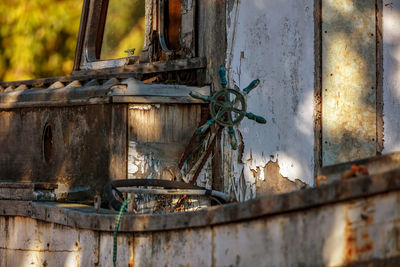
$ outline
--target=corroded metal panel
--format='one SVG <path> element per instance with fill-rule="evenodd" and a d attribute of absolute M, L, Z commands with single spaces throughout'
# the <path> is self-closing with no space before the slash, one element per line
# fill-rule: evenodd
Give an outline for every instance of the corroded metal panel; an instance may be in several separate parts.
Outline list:
<path fill-rule="evenodd" d="M 208 210 L 203 220 L 208 224 L 199 223 L 197 217 L 198 212 L 163 216 L 123 216 L 117 240 L 117 266 L 316 266 L 400 266 L 400 252 L 399 248 L 400 228 L 399 191 L 392 192 L 334 203 L 306 201 L 302 198 L 276 198 L 274 203 L 281 202 L 281 207 L 293 205 L 299 208 L 298 203 L 303 202 L 313 206 L 303 207 L 299 210 L 288 212 L 274 212 L 261 216 L 271 206 L 263 206 L 261 201 L 237 205 L 228 216 L 214 207 Z M 64 217 L 66 211 L 58 205 L 56 212 L 51 212 L 47 203 L 35 203 L 30 207 L 46 206 L 46 212 L 41 212 L 45 218 L 57 216 L 61 224 L 21 216 L 9 215 L 0 213 L 0 266 L 112 266 L 113 256 L 113 232 L 114 216 L 96 213 L 95 217 L 102 222 L 98 225 L 89 219 L 88 225 L 97 227 L 105 222 L 108 227 L 97 231 L 62 225 L 65 217 L 73 225 L 94 216 L 87 210 L 80 216 L 80 220 L 73 220 L 76 216 Z M 236 221 L 237 217 L 249 210 L 245 205 L 261 205 L 250 210 L 260 215 L 252 218 Z M 214 218 L 226 216 L 227 221 L 213 226 L 208 225 Z M 142 233 L 135 232 L 133 228 L 140 223 Z M 38 209 L 32 208 L 34 216 L 38 216 Z M 178 223 L 185 229 L 174 229 Z M 77 210 L 70 209 L 69 214 L 76 214 Z M 156 223 L 160 226 L 157 230 L 153 228 Z M 181 220 L 188 222 L 185 227 Z M 319 191 L 319 197 L 325 196 Z M 377 188 L 376 183 L 370 188 Z"/>
<path fill-rule="evenodd" d="M 375 0 L 322 0 L 322 7 L 322 144 L 323 166 L 369 157 L 376 155 L 376 30 Z"/>

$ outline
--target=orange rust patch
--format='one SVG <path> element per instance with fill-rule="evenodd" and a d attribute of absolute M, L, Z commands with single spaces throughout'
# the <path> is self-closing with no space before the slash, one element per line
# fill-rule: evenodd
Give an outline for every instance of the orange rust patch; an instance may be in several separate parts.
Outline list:
<path fill-rule="evenodd" d="M 348 211 L 346 211 L 346 218 L 345 235 L 344 237 L 346 241 L 345 246 L 345 261 L 346 263 L 350 263 L 356 261 L 358 257 L 358 253 L 356 233 L 354 229 L 352 228 L 352 224 L 349 218 L 348 217 Z"/>
<path fill-rule="evenodd" d="M 366 229 L 357 235 L 357 229 L 353 227 L 348 216 L 348 210 L 346 213 L 346 218 L 345 235 L 344 237 L 346 242 L 345 245 L 345 260 L 346 264 L 350 264 L 359 260 L 361 254 L 367 254 L 373 252 L 374 244 L 370 237 L 368 230 Z M 362 219 L 366 225 L 372 224 L 374 220 L 374 216 L 371 212 Z M 363 206 L 362 211 L 366 212 L 368 208 Z"/>
<path fill-rule="evenodd" d="M 348 237 L 347 238 L 347 242 L 351 243 L 356 241 L 357 240 L 354 236 L 350 236 Z"/>
<path fill-rule="evenodd" d="M 375 214 L 371 213 L 367 215 L 369 216 L 368 217 L 365 221 L 365 225 L 366 225 L 368 226 L 373 224 L 374 220 L 374 215 Z"/>
<path fill-rule="evenodd" d="M 364 240 L 369 239 L 369 233 L 368 232 L 364 232 L 363 234 L 362 232 L 362 239 Z"/>
<path fill-rule="evenodd" d="M 346 225 L 345 233 L 347 237 L 346 239 L 345 254 L 346 252 L 345 256 L 346 262 L 354 262 L 358 257 L 357 239 L 356 239 L 353 231 L 355 231 Z"/>
<path fill-rule="evenodd" d="M 362 245 L 360 249 L 359 248 L 359 253 L 368 253 L 372 252 L 374 245 L 372 241 L 370 241 Z"/>

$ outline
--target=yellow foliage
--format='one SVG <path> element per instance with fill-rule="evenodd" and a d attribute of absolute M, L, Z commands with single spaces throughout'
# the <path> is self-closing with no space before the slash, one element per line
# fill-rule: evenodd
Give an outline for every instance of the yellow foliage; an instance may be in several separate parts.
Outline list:
<path fill-rule="evenodd" d="M 0 80 L 15 80 L 64 75 L 68 75 L 71 71 L 75 52 L 76 40 L 78 34 L 82 4 L 83 0 L 60 0 L 56 1 L 46 0 L 29 0 L 24 1 L 16 0 L 0 0 Z"/>

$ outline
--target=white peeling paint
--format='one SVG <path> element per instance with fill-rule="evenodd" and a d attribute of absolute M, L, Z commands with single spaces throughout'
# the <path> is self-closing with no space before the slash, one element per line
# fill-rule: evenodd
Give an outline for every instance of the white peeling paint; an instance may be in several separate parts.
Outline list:
<path fill-rule="evenodd" d="M 246 185 L 251 187 L 254 192 L 255 177 L 251 171 L 264 166 L 273 158 L 278 160 L 282 175 L 292 180 L 299 179 L 309 184 L 313 184 L 314 154 L 313 113 L 314 71 L 314 40 L 313 1 L 309 0 L 293 1 L 295 0 L 272 1 L 248 0 L 236 2 L 232 10 L 228 11 L 227 18 L 228 47 L 226 64 L 228 72 L 229 86 L 244 88 L 253 80 L 258 78 L 261 82 L 259 86 L 251 92 L 247 98 L 248 111 L 267 118 L 267 125 L 258 124 L 245 118 L 238 127 L 243 136 L 244 150 L 241 163 L 233 159 L 233 165 L 244 165 L 243 167 L 237 166 L 231 166 L 231 175 L 235 176 L 232 186 L 238 184 L 242 169 Z M 224 147 L 225 153 L 230 147 Z"/>
<path fill-rule="evenodd" d="M 161 179 L 163 175 L 168 169 L 161 161 L 157 159 L 155 155 L 151 151 L 147 154 L 143 154 L 137 147 L 138 146 L 136 142 L 131 141 L 129 142 L 128 163 L 128 178 L 152 178 L 150 179 L 156 178 Z"/>
<path fill-rule="evenodd" d="M 383 75 L 384 124 L 384 154 L 400 150 L 400 67 L 400 34 L 399 30 L 400 20 L 400 0 L 395 0 L 390 3 L 392 4 L 383 7 L 383 66 L 384 70 Z"/>
<path fill-rule="evenodd" d="M 160 105 L 158 104 L 151 104 L 153 105 L 147 104 L 131 104 L 130 106 L 129 104 L 129 109 L 132 110 L 150 110 L 154 108 L 159 109 L 160 107 Z"/>

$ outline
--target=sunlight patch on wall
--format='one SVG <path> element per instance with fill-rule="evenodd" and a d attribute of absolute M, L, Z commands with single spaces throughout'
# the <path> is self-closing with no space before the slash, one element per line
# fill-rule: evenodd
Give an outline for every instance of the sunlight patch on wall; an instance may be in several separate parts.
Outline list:
<path fill-rule="evenodd" d="M 323 0 L 322 5 L 322 165 L 327 166 L 349 161 L 375 156 L 376 152 L 376 42 L 375 1 L 371 0 L 366 1 L 341 1 Z M 350 2 L 354 5 L 354 9 L 350 8 Z M 346 15 L 351 9 L 351 17 Z"/>
<path fill-rule="evenodd" d="M 299 108 L 295 119 L 296 126 L 299 131 L 313 139 L 313 131 L 314 123 L 313 112 L 314 100 L 314 96 L 313 92 L 309 92 L 305 99 L 305 101 L 299 104 Z"/>
<path fill-rule="evenodd" d="M 334 214 L 331 215 L 333 223 L 331 223 L 332 227 L 330 230 L 329 234 L 325 241 L 322 249 L 324 264 L 327 266 L 339 266 L 343 264 L 343 257 L 345 250 L 345 245 L 343 241 L 345 234 L 345 212 L 343 208 L 335 210 Z"/>

